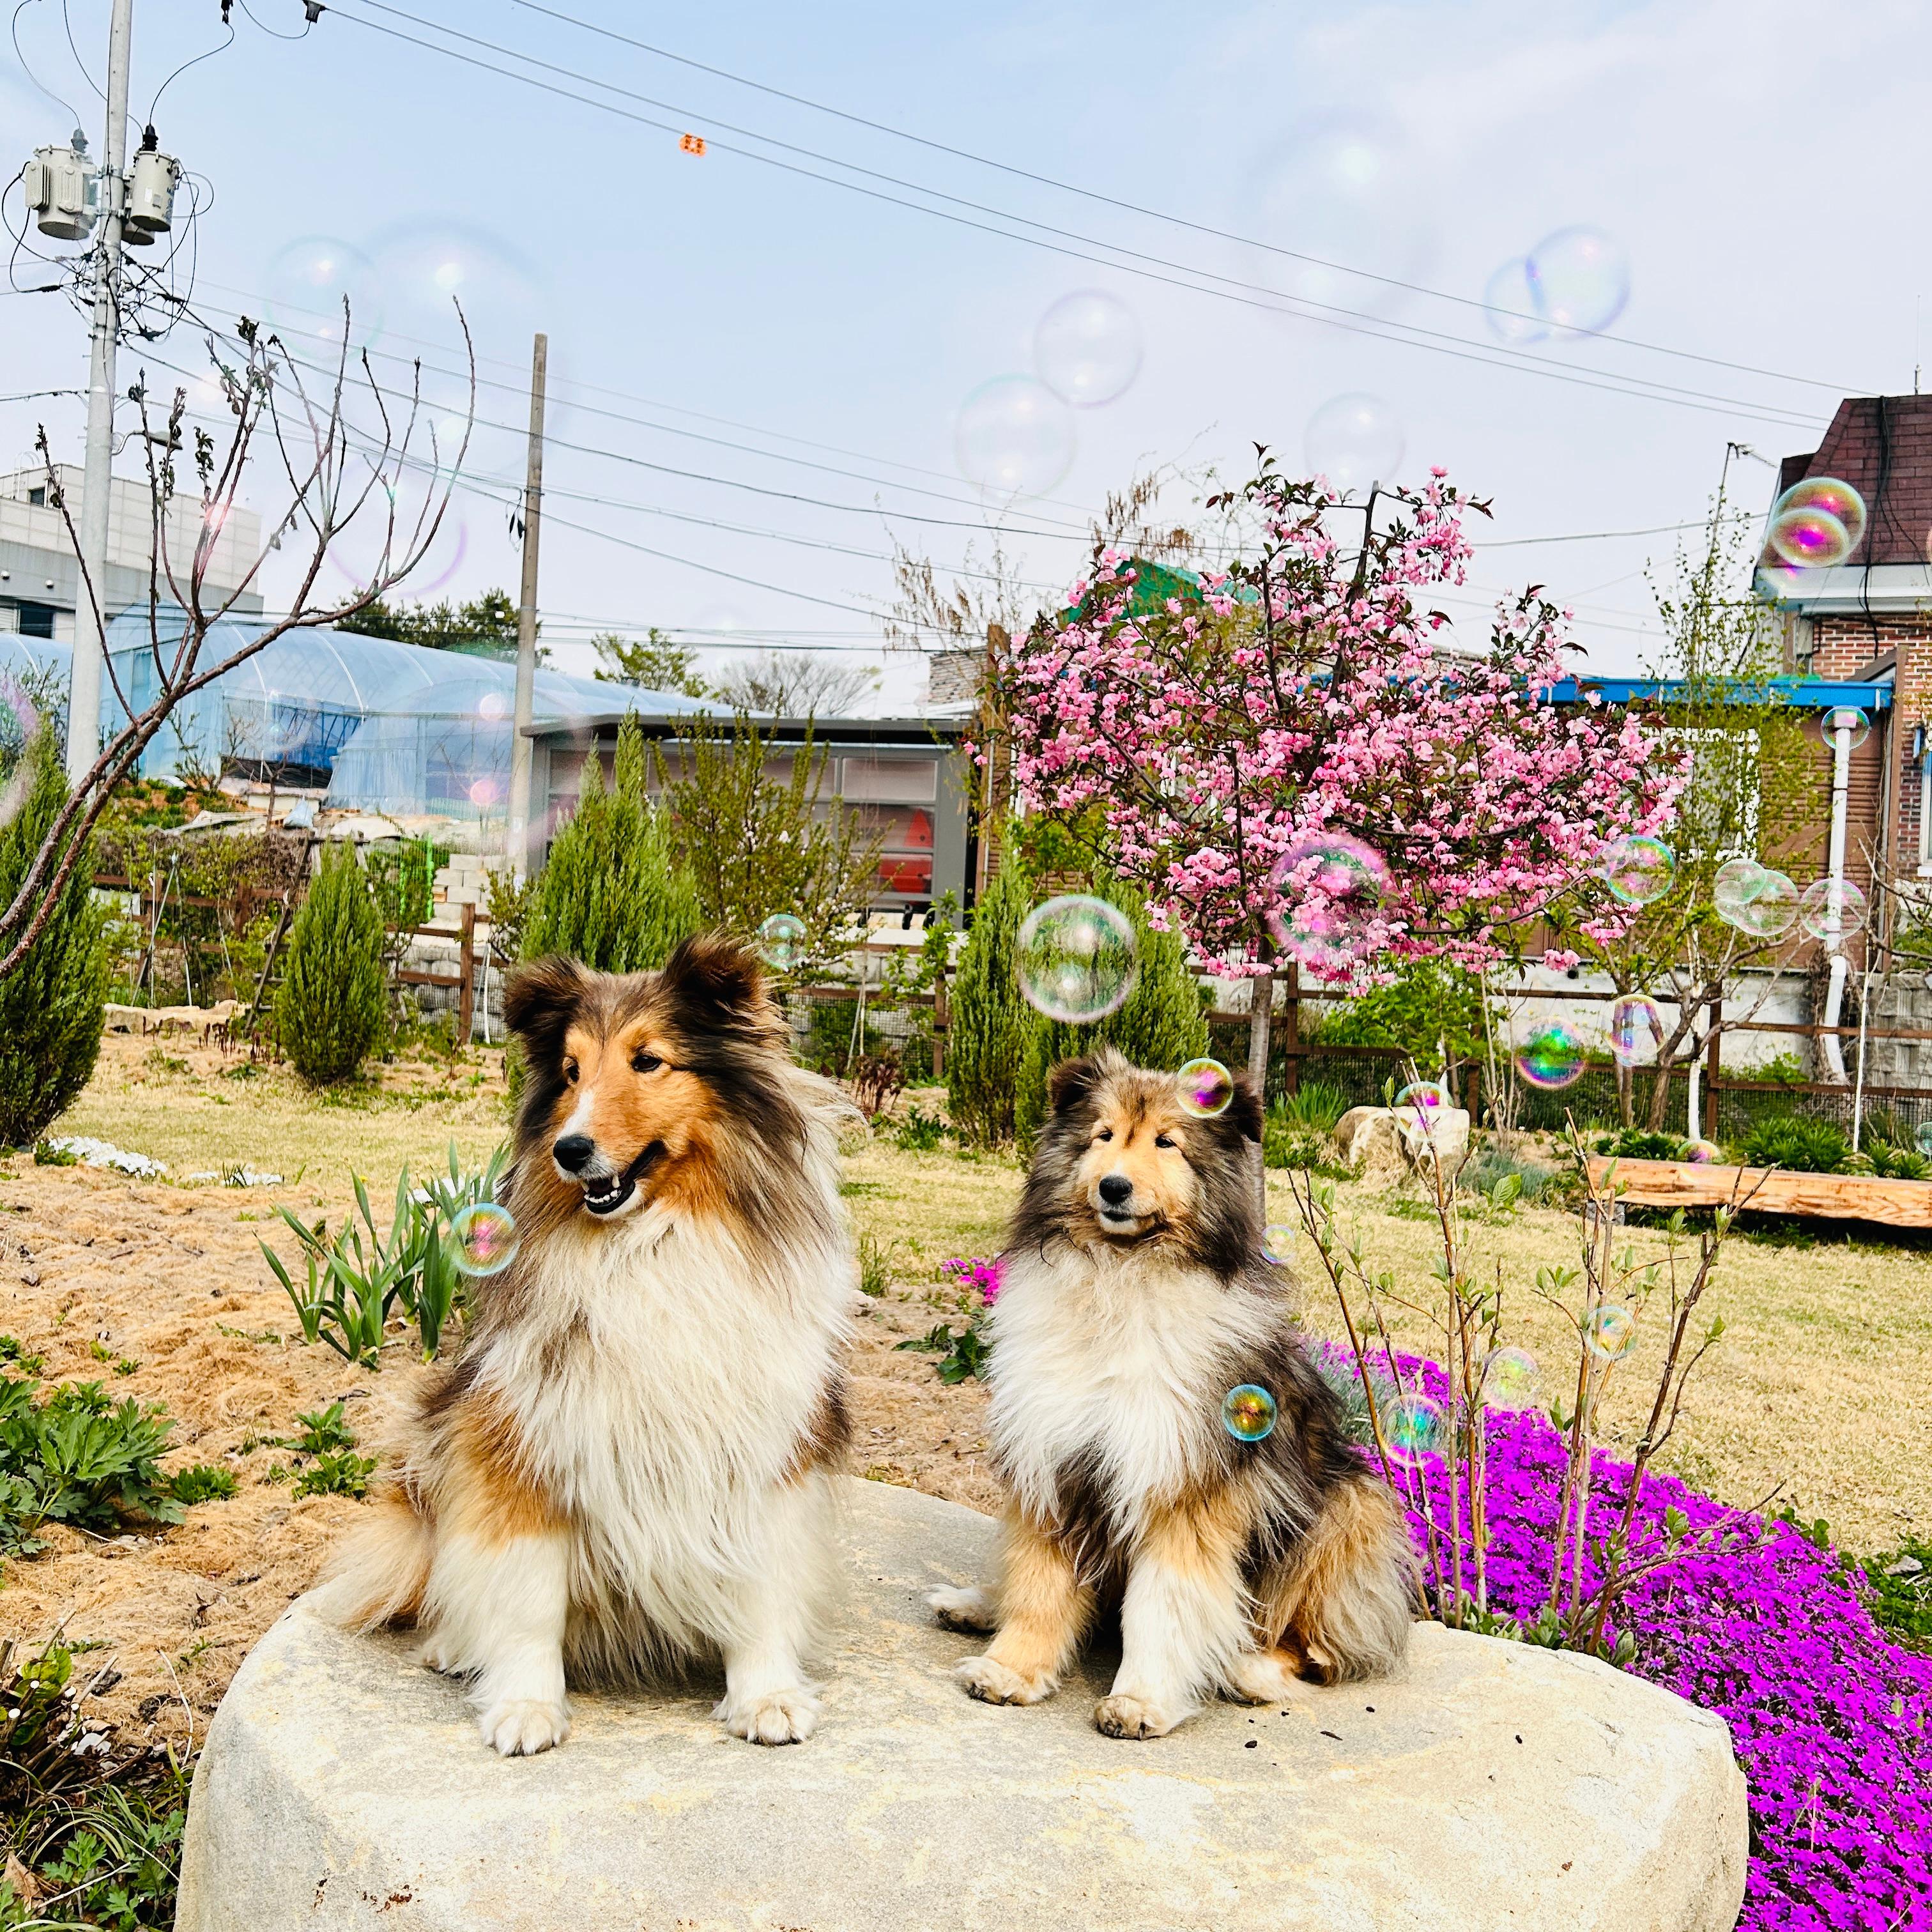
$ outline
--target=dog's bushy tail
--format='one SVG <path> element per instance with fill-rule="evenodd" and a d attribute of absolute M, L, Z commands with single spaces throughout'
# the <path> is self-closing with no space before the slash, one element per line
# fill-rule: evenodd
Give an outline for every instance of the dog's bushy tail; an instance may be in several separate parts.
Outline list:
<path fill-rule="evenodd" d="M 1305 1676 L 1327 1684 L 1387 1676 L 1399 1670 L 1406 1656 L 1418 1591 L 1418 1563 L 1401 1510 L 1385 1484 L 1365 1472 L 1350 1477 L 1331 1492 L 1283 1574 L 1274 1604 L 1282 1646 L 1300 1659 Z"/>
<path fill-rule="evenodd" d="M 314 1607 L 326 1620 L 347 1629 L 364 1632 L 388 1624 L 412 1622 L 420 1611 L 431 1566 L 434 1540 L 430 1522 L 401 1491 L 392 1490 L 372 1504 L 370 1516 L 352 1533 L 331 1561 L 313 1598 Z"/>

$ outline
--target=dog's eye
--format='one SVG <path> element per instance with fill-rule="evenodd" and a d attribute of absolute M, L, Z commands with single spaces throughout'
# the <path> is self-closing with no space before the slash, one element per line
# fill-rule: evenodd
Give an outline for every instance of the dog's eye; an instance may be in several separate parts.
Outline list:
<path fill-rule="evenodd" d="M 1157 1148 L 1172 1149 L 1178 1144 L 1171 1136 L 1164 1133 L 1156 1136 L 1155 1144 Z"/>
<path fill-rule="evenodd" d="M 567 1082 L 574 1084 L 578 1082 L 579 1076 L 578 1066 L 574 1060 L 567 1060 L 564 1064 L 564 1075 Z"/>
<path fill-rule="evenodd" d="M 640 1073 L 650 1073 L 660 1069 L 664 1064 L 661 1058 L 647 1052 L 640 1051 L 632 1056 L 630 1064 L 632 1070 Z"/>
<path fill-rule="evenodd" d="M 1112 1130 L 1108 1127 L 1103 1127 L 1099 1130 L 1094 1138 L 1096 1142 L 1109 1142 L 1114 1138 Z"/>

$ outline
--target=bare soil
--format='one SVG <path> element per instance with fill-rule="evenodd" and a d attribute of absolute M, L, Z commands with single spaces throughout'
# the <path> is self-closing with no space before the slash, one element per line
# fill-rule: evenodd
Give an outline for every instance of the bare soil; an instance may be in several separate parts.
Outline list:
<path fill-rule="evenodd" d="M 94 1082 L 60 1127 L 166 1160 L 170 1180 L 145 1182 L 82 1167 L 37 1166 L 22 1154 L 0 1160 L 0 1330 L 44 1358 L 46 1380 L 89 1379 L 167 1408 L 177 1422 L 171 1465 L 218 1462 L 237 1473 L 237 1496 L 194 1507 L 178 1528 L 106 1540 L 53 1529 L 45 1554 L 8 1564 L 0 1594 L 0 1635 L 36 1642 L 55 1627 L 108 1647 L 122 1674 L 98 1712 L 143 1735 L 196 1741 L 247 1648 L 313 1578 L 329 1544 L 360 1506 L 338 1496 L 297 1499 L 277 1480 L 297 1412 L 344 1398 L 352 1424 L 374 1442 L 375 1399 L 411 1373 L 410 1345 L 399 1340 L 374 1372 L 300 1342 L 288 1300 L 262 1262 L 258 1236 L 292 1250 L 275 1205 L 338 1222 L 352 1207 L 351 1171 L 365 1174 L 380 1212 L 402 1166 L 440 1164 L 452 1139 L 467 1163 L 487 1159 L 505 1124 L 500 1054 L 477 1052 L 453 1064 L 399 1059 L 357 1093 L 320 1101 L 273 1067 L 237 1077 L 241 1060 L 196 1042 L 111 1036 Z M 1917 1412 L 1932 1366 L 1932 1262 L 1923 1252 L 1877 1241 L 1793 1245 L 1734 1239 L 1711 1300 L 1727 1330 L 1698 1379 L 1666 1464 L 1723 1500 L 1750 1504 L 1778 1486 L 1862 1551 L 1932 1531 Z M 898 1151 L 878 1138 L 848 1154 L 843 1190 L 885 1292 L 866 1303 L 854 1367 L 854 1472 L 992 1510 L 999 1497 L 985 1462 L 984 1393 L 976 1382 L 941 1384 L 934 1356 L 897 1346 L 967 1312 L 938 1268 L 950 1256 L 994 1254 L 1022 1177 L 1012 1162 Z M 1484 1272 L 1502 1263 L 1510 1326 L 1553 1373 L 1568 1354 L 1560 1318 L 1526 1292 L 1537 1268 L 1574 1258 L 1575 1222 L 1557 1212 L 1528 1208 L 1467 1230 Z M 1420 1301 L 1433 1234 L 1413 1203 L 1344 1185 L 1343 1219 Z M 1311 1328 L 1339 1336 L 1333 1300 L 1304 1240 L 1300 1288 Z M 1628 1440 L 1652 1340 L 1648 1336 L 1611 1408 L 1612 1434 Z M 248 1165 L 285 1177 L 272 1188 L 181 1184 L 181 1177 Z M 1429 1349 L 1426 1321 L 1392 1309 L 1399 1343 Z M 1631 1230 L 1640 1252 L 1661 1250 L 1660 1234 Z M 1276 1184 L 1276 1218 L 1291 1214 L 1286 1184 Z"/>

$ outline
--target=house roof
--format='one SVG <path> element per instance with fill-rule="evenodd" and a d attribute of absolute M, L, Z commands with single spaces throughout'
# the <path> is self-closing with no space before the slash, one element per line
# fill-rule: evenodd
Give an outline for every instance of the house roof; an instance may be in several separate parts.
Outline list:
<path fill-rule="evenodd" d="M 1830 680 L 1782 676 L 1767 681 L 1790 706 L 1799 710 L 1855 708 L 1868 712 L 1891 708 L 1894 698 L 1892 680 Z M 1552 699 L 1557 704 L 1576 704 L 1594 692 L 1609 704 L 1621 705 L 1647 699 L 1668 704 L 1686 689 L 1684 680 L 1640 677 L 1627 678 L 1590 676 L 1582 680 L 1567 678 L 1551 688 Z M 1744 695 L 1744 702 L 1760 702 L 1756 687 Z"/>
<path fill-rule="evenodd" d="M 1932 535 L 1932 394 L 1844 398 L 1825 436 L 1815 452 L 1786 457 L 1779 469 L 1778 494 L 1809 477 L 1833 477 L 1852 486 L 1864 500 L 1868 521 L 1859 544 L 1844 562 L 1847 565 L 1925 564 Z"/>

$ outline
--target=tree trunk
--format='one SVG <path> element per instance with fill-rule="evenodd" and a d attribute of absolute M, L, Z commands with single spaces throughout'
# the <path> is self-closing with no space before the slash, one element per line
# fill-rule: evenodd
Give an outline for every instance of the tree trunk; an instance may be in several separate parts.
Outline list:
<path fill-rule="evenodd" d="M 1247 1072 L 1264 1108 L 1276 970 L 1270 964 L 1265 971 L 1250 981 L 1252 997 L 1249 1035 Z M 1257 1199 L 1262 1222 L 1268 1220 L 1264 1148 L 1258 1144 L 1253 1159 Z"/>

